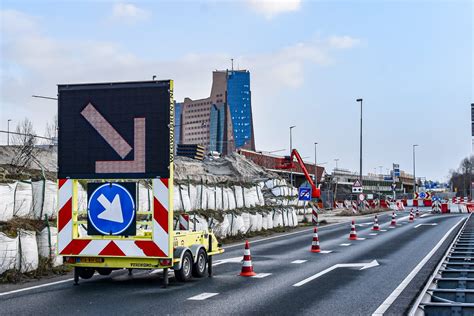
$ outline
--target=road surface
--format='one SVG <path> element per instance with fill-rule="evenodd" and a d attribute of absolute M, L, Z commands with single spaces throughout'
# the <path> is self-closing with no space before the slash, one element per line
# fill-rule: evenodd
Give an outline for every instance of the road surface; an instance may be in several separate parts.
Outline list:
<path fill-rule="evenodd" d="M 439 249 L 435 253 L 439 258 L 467 215 L 433 215 L 425 213 L 413 223 L 408 223 L 408 212 L 399 212 L 397 219 L 399 226 L 389 229 L 390 215 L 386 214 L 379 216 L 380 232 L 371 232 L 371 219 L 357 219 L 357 233 L 360 240 L 349 241 L 350 222 L 342 223 L 319 228 L 319 236 L 322 250 L 332 251 L 328 253 L 311 253 L 312 228 L 251 241 L 251 250 L 256 278 L 239 277 L 243 247 L 241 243 L 227 246 L 225 254 L 214 258 L 214 278 L 194 279 L 187 283 L 179 283 L 172 277 L 168 289 L 161 288 L 161 271 L 136 271 L 131 277 L 124 271 L 117 271 L 107 277 L 97 276 L 89 280 L 81 280 L 79 286 L 72 286 L 72 280 L 17 292 L 10 288 L 0 293 L 0 309 L 2 315 L 111 314 L 237 314 L 286 315 L 290 314 L 307 315 L 370 315 L 376 311 L 394 315 L 403 313 L 423 284 L 423 280 L 406 278 L 432 250 Z M 410 282 L 401 295 L 394 297 L 393 293 L 403 281 Z M 429 265 L 425 265 L 417 275 L 429 274 Z M 18 288 L 32 287 L 29 283 Z"/>

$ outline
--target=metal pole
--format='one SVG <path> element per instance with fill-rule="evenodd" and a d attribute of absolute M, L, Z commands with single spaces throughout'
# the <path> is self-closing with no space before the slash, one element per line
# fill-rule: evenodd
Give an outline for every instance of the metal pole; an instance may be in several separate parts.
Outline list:
<path fill-rule="evenodd" d="M 413 146 L 413 178 L 414 176 L 413 185 L 413 192 L 415 193 L 417 192 L 416 187 L 416 159 L 415 148 L 419 145 L 415 144 Z"/>
<path fill-rule="evenodd" d="M 296 126 L 290 126 L 289 131 L 290 129 L 290 158 L 291 160 L 292 152 L 292 148 L 293 150 L 292 143 L 292 129 Z M 290 183 L 293 187 L 293 173 L 291 168 L 290 171 Z"/>
<path fill-rule="evenodd" d="M 363 120 L 363 100 L 362 98 L 355 100 L 358 102 L 360 102 L 360 170 L 359 175 L 360 183 L 363 187 L 362 174 L 362 154 L 363 138 L 362 134 Z M 362 203 L 360 200 L 358 204 L 359 206 L 360 209 Z"/>
<path fill-rule="evenodd" d="M 8 119 L 7 124 L 7 146 L 9 146 L 9 136 L 10 132 L 9 131 L 9 126 L 11 119 Z"/>
<path fill-rule="evenodd" d="M 316 142 L 314 143 L 315 147 L 315 169 L 314 167 L 315 182 L 314 180 L 316 188 L 318 187 L 317 170 L 317 145 L 318 143 Z"/>

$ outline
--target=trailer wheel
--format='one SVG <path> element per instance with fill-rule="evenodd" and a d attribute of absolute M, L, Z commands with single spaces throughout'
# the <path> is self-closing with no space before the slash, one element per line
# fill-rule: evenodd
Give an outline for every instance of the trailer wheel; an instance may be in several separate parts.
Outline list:
<path fill-rule="evenodd" d="M 181 282 L 185 282 L 191 279 L 192 273 L 193 259 L 191 253 L 188 251 L 186 251 L 183 256 L 181 264 L 181 269 L 178 270 L 174 270 L 175 276 L 177 280 Z"/>
<path fill-rule="evenodd" d="M 100 275 L 105 276 L 107 276 L 111 274 L 112 270 L 111 268 L 98 268 L 97 271 Z"/>
<path fill-rule="evenodd" d="M 96 271 L 92 268 L 78 268 L 78 271 L 77 271 L 80 278 L 85 279 L 91 279 L 95 272 Z"/>
<path fill-rule="evenodd" d="M 205 273 L 206 269 L 207 261 L 207 256 L 206 252 L 202 247 L 198 252 L 196 261 L 193 266 L 192 273 L 193 276 L 199 278 L 203 277 Z"/>

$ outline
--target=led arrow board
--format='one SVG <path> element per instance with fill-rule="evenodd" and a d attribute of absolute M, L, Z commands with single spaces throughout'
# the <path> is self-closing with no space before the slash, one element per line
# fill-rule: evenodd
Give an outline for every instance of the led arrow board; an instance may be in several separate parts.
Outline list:
<path fill-rule="evenodd" d="M 121 235 L 132 236 L 136 234 L 136 197 L 136 187 L 135 183 L 88 183 L 88 235 Z"/>
<path fill-rule="evenodd" d="M 58 113 L 59 133 L 58 158 L 58 178 L 87 179 L 160 178 L 169 178 L 169 167 L 173 157 L 173 126 L 172 81 L 149 81 L 140 82 L 93 84 L 58 85 L 59 109 Z"/>

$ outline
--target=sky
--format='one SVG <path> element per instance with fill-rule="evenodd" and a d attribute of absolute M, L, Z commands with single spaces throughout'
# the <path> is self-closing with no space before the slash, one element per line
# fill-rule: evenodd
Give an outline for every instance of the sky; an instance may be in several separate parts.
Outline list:
<path fill-rule="evenodd" d="M 46 123 L 52 120 L 58 107 L 55 101 L 33 98 L 32 95 L 57 96 L 57 84 L 68 83 L 149 80 L 155 75 L 160 79 L 174 79 L 176 101 L 209 97 L 213 70 L 230 68 L 233 57 L 234 67 L 251 71 L 252 106 L 257 150 L 272 151 L 289 148 L 289 126 L 293 126 L 293 144 L 308 161 L 314 161 L 314 143 L 317 142 L 317 161 L 331 172 L 338 158 L 338 167 L 359 171 L 359 155 L 360 106 L 355 99 L 363 97 L 363 173 L 386 171 L 394 163 L 412 174 L 412 144 L 418 144 L 416 155 L 416 175 L 427 179 L 445 181 L 451 169 L 457 168 L 461 160 L 472 152 L 470 117 L 470 104 L 474 102 L 474 71 L 473 2 L 468 0 L 330 1 L 279 0 L 205 1 L 44 1 L 0 0 L 0 130 L 7 130 L 7 120 L 11 119 L 11 129 L 26 117 L 32 121 L 37 134 L 44 135 Z M 6 144 L 6 136 L 0 133 L 0 143 Z"/>

